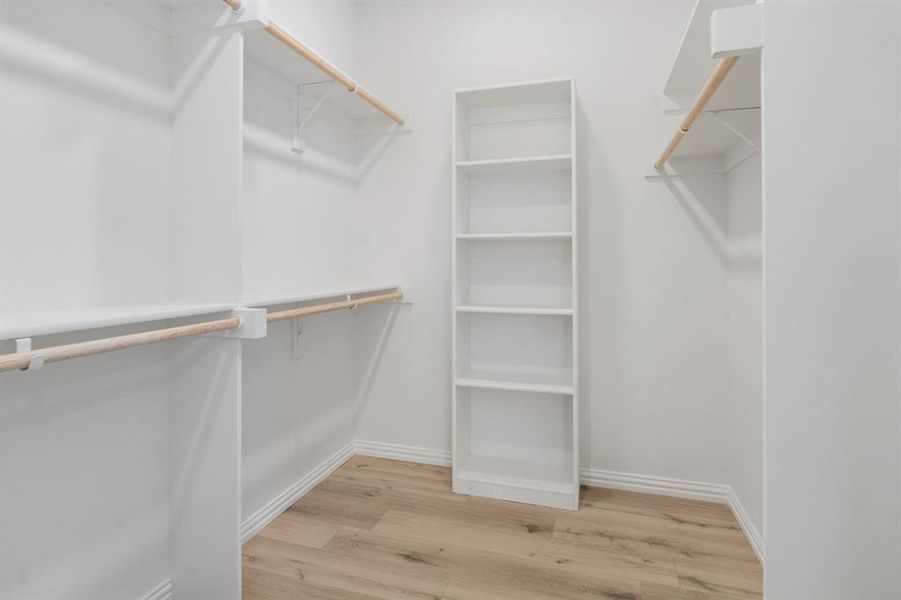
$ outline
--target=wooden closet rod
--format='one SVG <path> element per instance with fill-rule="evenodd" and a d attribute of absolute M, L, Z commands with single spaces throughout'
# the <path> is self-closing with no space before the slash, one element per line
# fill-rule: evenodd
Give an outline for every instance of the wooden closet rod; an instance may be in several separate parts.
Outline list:
<path fill-rule="evenodd" d="M 403 299 L 403 293 L 399 291 L 334 302 L 269 313 L 267 315 L 267 322 L 295 319 L 301 317 L 335 311 L 343 309 L 351 309 L 362 305 Z"/>
<path fill-rule="evenodd" d="M 267 32 L 307 60 L 324 73 L 341 84 L 351 93 L 355 93 L 371 105 L 401 126 L 405 124 L 405 120 L 333 66 L 325 59 L 297 40 L 284 30 L 280 28 L 270 20 L 264 28 Z"/>
<path fill-rule="evenodd" d="M 662 169 L 665 164 L 703 110 L 735 64 L 739 57 L 736 56 L 722 58 L 718 63 L 703 87 L 688 113 L 682 122 L 679 129 L 674 134 L 654 165 L 655 169 Z"/>
<path fill-rule="evenodd" d="M 270 20 L 265 27 L 265 31 L 283 43 L 295 52 L 307 60 L 331 78 L 342 84 L 349 92 L 353 92 L 357 85 L 349 78 L 321 57 L 301 43 L 285 31 L 272 22 Z"/>
<path fill-rule="evenodd" d="M 19 353 L 0 355 L 0 372 L 30 367 L 33 358 L 43 358 L 43 363 L 51 363 L 68 359 L 87 356 L 198 335 L 233 329 L 240 325 L 240 318 L 234 317 L 224 319 L 189 325 L 76 343 Z"/>
<path fill-rule="evenodd" d="M 240 10 L 242 4 L 242 0 L 223 0 L 227 5 L 231 7 L 232 10 L 236 11 Z"/>

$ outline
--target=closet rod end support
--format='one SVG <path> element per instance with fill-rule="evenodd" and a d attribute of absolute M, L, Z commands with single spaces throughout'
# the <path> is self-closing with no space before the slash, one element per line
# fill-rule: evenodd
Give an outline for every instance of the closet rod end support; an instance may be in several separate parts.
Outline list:
<path fill-rule="evenodd" d="M 240 324 L 236 328 L 220 332 L 208 334 L 212 336 L 239 339 L 257 339 L 267 337 L 267 310 L 263 308 L 240 308 L 232 311 L 232 318 L 238 318 Z"/>
<path fill-rule="evenodd" d="M 414 287 L 400 287 L 399 290 L 403 295 L 403 297 L 395 301 L 396 304 L 407 305 L 411 305 L 414 303 L 415 289 Z"/>
<path fill-rule="evenodd" d="M 43 367 L 45 361 L 45 357 L 41 355 L 34 355 L 30 356 L 28 365 L 20 369 L 23 371 L 32 371 L 37 370 Z M 28 353 L 32 352 L 32 339 L 30 338 L 20 338 L 15 340 L 16 353 Z"/>

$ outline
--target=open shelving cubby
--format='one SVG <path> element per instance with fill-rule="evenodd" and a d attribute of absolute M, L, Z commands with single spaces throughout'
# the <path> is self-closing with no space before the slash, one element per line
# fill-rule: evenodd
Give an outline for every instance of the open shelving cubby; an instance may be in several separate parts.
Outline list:
<path fill-rule="evenodd" d="M 574 79 L 559 80 L 462 90 L 454 92 L 453 193 L 453 437 L 454 491 L 568 509 L 578 508 L 578 464 L 577 307 Z"/>

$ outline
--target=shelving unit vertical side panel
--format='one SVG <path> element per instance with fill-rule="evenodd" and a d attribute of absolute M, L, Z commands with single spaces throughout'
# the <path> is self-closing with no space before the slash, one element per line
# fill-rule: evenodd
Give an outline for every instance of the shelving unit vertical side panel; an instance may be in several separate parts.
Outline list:
<path fill-rule="evenodd" d="M 574 492 L 573 509 L 578 509 L 579 504 L 580 476 L 580 371 L 579 332 L 580 322 L 579 283 L 579 256 L 578 183 L 577 126 L 576 84 L 574 78 L 570 84 L 571 167 L 572 241 L 572 304 L 573 308 L 572 327 L 572 357 L 573 379 L 572 413 L 573 425 L 572 433 L 573 445 L 573 472 Z"/>
<path fill-rule="evenodd" d="M 169 344 L 168 434 L 170 528 L 169 532 L 170 572 L 175 597 L 238 600 L 241 596 L 241 555 L 240 532 L 241 510 L 241 340 L 218 337 L 198 337 Z M 242 242 L 241 217 L 243 64 L 243 37 L 239 31 L 222 30 L 175 37 L 172 44 L 174 105 L 171 123 L 173 168 L 172 297 L 181 300 L 240 301 L 242 286 Z"/>
<path fill-rule="evenodd" d="M 452 471 L 453 487 L 456 488 L 456 480 L 460 462 L 458 454 L 459 450 L 457 440 L 459 433 L 456 378 L 458 373 L 458 353 L 456 300 L 458 292 L 457 257 L 457 239 L 459 214 L 458 183 L 458 176 L 456 165 L 459 141 L 458 118 L 458 111 L 459 101 L 456 92 L 452 92 L 451 97 L 452 120 L 451 141 L 451 158 L 450 162 L 451 174 L 451 233 L 450 237 L 451 253 L 451 276 L 450 297 L 451 329 L 451 370 L 452 432 L 451 438 L 452 450 Z"/>

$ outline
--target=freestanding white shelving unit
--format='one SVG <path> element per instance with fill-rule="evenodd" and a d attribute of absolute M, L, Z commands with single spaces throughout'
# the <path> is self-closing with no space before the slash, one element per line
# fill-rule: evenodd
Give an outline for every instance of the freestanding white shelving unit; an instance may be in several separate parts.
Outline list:
<path fill-rule="evenodd" d="M 578 432 L 577 241 L 575 82 L 571 78 L 455 91 L 453 102 L 453 325 L 453 486 L 455 492 L 577 510 L 579 498 Z"/>

